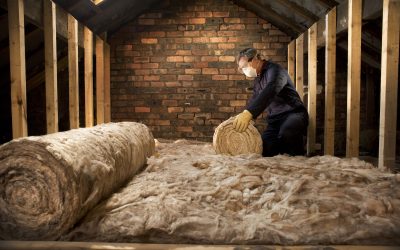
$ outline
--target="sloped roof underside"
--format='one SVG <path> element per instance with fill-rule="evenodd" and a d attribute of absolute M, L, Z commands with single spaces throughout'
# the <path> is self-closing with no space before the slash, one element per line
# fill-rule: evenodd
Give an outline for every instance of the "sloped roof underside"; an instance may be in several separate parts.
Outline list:
<path fill-rule="evenodd" d="M 244 8 L 271 23 L 282 31 L 294 38 L 307 30 L 310 26 L 321 18 L 331 9 L 342 2 L 344 0 L 314 0 L 316 1 L 304 0 L 232 0 L 232 2 Z M 164 0 L 104 0 L 97 4 L 90 0 L 52 0 L 74 16 L 79 21 L 91 29 L 94 33 L 99 34 L 106 32 L 110 35 L 126 23 L 137 17 L 151 8 L 160 4 Z"/>

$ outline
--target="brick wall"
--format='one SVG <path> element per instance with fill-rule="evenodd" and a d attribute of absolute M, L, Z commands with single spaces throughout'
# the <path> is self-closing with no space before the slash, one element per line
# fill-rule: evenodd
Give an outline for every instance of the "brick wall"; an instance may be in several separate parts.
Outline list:
<path fill-rule="evenodd" d="M 243 110 L 252 92 L 252 81 L 237 72 L 235 57 L 239 51 L 247 47 L 254 47 L 260 51 L 262 55 L 286 67 L 287 63 L 287 44 L 291 39 L 269 23 L 229 1 L 201 0 L 184 1 L 170 0 L 144 14 L 124 26 L 111 37 L 111 83 L 112 121 L 141 121 L 150 127 L 157 138 L 185 138 L 211 141 L 214 128 L 223 121 Z M 259 119 L 257 125 L 261 130 L 263 122 Z"/>

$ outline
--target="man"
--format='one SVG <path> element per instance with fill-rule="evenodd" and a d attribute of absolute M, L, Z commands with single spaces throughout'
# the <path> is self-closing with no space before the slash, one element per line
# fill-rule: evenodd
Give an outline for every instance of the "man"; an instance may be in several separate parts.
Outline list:
<path fill-rule="evenodd" d="M 270 61 L 262 60 L 256 49 L 252 48 L 246 48 L 240 52 L 237 58 L 238 69 L 248 77 L 255 77 L 253 87 L 253 94 L 245 110 L 241 113 L 237 115 L 233 123 L 234 129 L 239 132 L 244 132 L 247 128 L 251 119 L 255 119 L 267 108 L 267 129 L 262 133 L 263 147 L 263 156 L 273 156 L 279 154 L 300 155 L 304 155 L 304 151 L 303 136 L 306 132 L 308 124 L 308 113 L 289 76 L 286 70 L 279 65 Z"/>

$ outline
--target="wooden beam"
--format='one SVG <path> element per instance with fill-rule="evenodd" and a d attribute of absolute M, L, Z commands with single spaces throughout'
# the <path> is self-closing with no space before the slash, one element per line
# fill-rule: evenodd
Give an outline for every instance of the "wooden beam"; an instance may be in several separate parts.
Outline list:
<path fill-rule="evenodd" d="M 104 42 L 100 37 L 96 36 L 96 120 L 96 124 L 99 124 L 104 123 L 104 69 Z"/>
<path fill-rule="evenodd" d="M 296 81 L 295 79 L 296 85 L 296 89 L 302 101 L 304 102 L 304 51 L 304 34 L 301 34 L 296 40 L 296 70 L 295 68 L 296 76 Z"/>
<path fill-rule="evenodd" d="M 396 138 L 397 104 L 398 80 L 399 43 L 400 3 L 399 0 L 384 0 L 383 7 L 382 36 L 382 54 L 381 87 L 380 123 L 379 134 L 379 151 L 378 166 L 385 166 L 394 169 L 396 156 Z"/>
<path fill-rule="evenodd" d="M 79 128 L 79 67 L 78 44 L 78 23 L 76 19 L 72 15 L 68 15 L 68 52 L 69 84 L 69 111 L 70 125 L 70 129 Z"/>
<path fill-rule="evenodd" d="M 46 95 L 46 114 L 47 134 L 51 133 L 58 132 L 58 105 L 57 82 L 57 61 L 56 26 L 56 19 L 55 4 L 50 0 L 43 0 L 43 11 L 44 33 L 45 55 L 45 73 Z"/>
<path fill-rule="evenodd" d="M 374 72 L 371 67 L 367 66 L 366 69 L 366 80 L 365 78 L 366 84 L 366 90 L 365 88 L 366 96 L 366 107 L 365 105 L 366 113 L 366 119 L 365 117 L 367 129 L 374 129 L 376 111 L 375 106 L 376 103 L 375 98 L 375 87 L 374 76 Z"/>
<path fill-rule="evenodd" d="M 104 53 L 104 85 L 105 93 L 104 91 L 105 115 L 105 122 L 111 122 L 111 98 L 110 93 L 111 89 L 110 82 L 110 45 L 106 43 L 105 42 Z"/>
<path fill-rule="evenodd" d="M 349 0 L 348 13 L 349 13 L 348 42 L 348 54 L 347 93 L 347 122 L 346 145 L 346 157 L 359 157 L 359 140 L 360 118 L 360 88 L 361 66 L 361 20 L 362 0 Z"/>
<path fill-rule="evenodd" d="M 86 26 L 84 29 L 84 72 L 85 80 L 84 78 L 85 86 L 85 127 L 92 127 L 94 123 L 93 114 L 94 116 L 93 109 L 93 34 Z"/>
<path fill-rule="evenodd" d="M 288 72 L 290 77 L 293 82 L 295 82 L 295 39 L 288 44 Z"/>
<path fill-rule="evenodd" d="M 26 80 L 25 57 L 25 48 L 24 25 L 24 5 L 23 0 L 8 0 L 8 9 L 9 13 L 8 18 L 9 29 L 10 63 L 11 91 L 12 126 L 12 133 L 14 138 L 24 137 L 28 135 L 27 130 L 27 113 L 26 90 Z"/>
<path fill-rule="evenodd" d="M 316 102 L 317 80 L 317 42 L 316 44 L 317 36 L 317 24 L 315 23 L 308 29 L 308 105 L 309 121 L 307 139 L 307 155 L 311 155 L 315 153 L 316 131 Z"/>
<path fill-rule="evenodd" d="M 263 5 L 258 2 L 254 0 L 248 0 L 246 1 L 242 0 L 238 0 L 238 4 L 249 10 L 254 12 L 255 13 L 261 18 L 267 20 L 287 34 L 293 37 L 297 37 L 296 36 L 304 31 L 304 29 L 289 19 L 282 16 L 273 11 L 269 6 Z"/>
<path fill-rule="evenodd" d="M 211 245 L 189 244 L 160 244 L 138 243 L 118 243 L 96 242 L 74 242 L 52 241 L 2 241 L 0 245 L 0 250 L 23 250 L 27 249 L 36 250 L 58 249 L 61 250 L 186 250 L 190 249 L 203 250 L 234 250 L 241 249 L 252 250 L 263 249 L 278 250 L 282 249 L 291 250 L 318 249 L 327 248 L 333 250 L 394 250 L 398 249 L 398 246 L 373 246 L 359 245 L 355 246 L 351 245 L 325 245 L 321 246 L 303 245 L 301 246 L 293 245 L 283 247 L 274 245 L 246 245 L 244 248 L 243 245 Z"/>
<path fill-rule="evenodd" d="M 41 71 L 29 79 L 27 81 L 27 90 L 28 92 L 36 88 L 45 82 L 45 72 L 43 71 Z M 60 72 L 64 70 L 68 67 L 68 56 L 66 56 L 58 61 L 57 64 L 57 71 Z"/>
<path fill-rule="evenodd" d="M 334 0 L 317 0 L 317 2 L 319 2 L 329 8 L 331 8 L 335 7 L 338 3 Z"/>
<path fill-rule="evenodd" d="M 289 0 L 280 0 L 275 2 L 283 6 L 301 16 L 309 21 L 313 23 L 319 20 L 319 17 L 307 9 Z"/>
<path fill-rule="evenodd" d="M 335 121 L 335 94 L 336 72 L 336 6 L 326 15 L 326 32 L 325 61 L 325 115 L 324 138 L 324 155 L 334 155 L 334 143 Z"/>
<path fill-rule="evenodd" d="M 40 28 L 44 28 L 43 13 L 43 5 L 38 3 L 38 0 L 24 0 L 24 13 L 26 21 L 28 21 L 33 24 Z M 67 16 L 67 12 L 60 7 L 56 6 L 57 20 L 56 19 L 57 25 L 56 29 L 58 37 L 66 41 L 68 37 L 67 22 L 68 24 Z M 7 9 L 6 0 L 0 0 L 0 7 Z M 83 39 L 79 39 L 79 46 L 83 48 Z M 81 24 L 79 27 L 80 33 L 83 32 L 83 28 Z"/>

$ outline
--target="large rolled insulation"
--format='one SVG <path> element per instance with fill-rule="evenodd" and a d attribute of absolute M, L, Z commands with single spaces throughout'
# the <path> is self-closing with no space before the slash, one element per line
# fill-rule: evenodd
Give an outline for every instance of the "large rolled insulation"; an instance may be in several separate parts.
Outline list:
<path fill-rule="evenodd" d="M 130 122 L 104 124 L 91 128 L 83 128 L 42 136 L 30 137 L 14 140 L 0 147 L 0 239 L 7 240 L 15 239 L 26 240 L 54 240 L 71 228 L 74 224 L 101 200 L 107 197 L 128 180 L 143 167 L 147 159 L 154 151 L 154 140 L 150 131 L 144 124 Z"/>
<path fill-rule="evenodd" d="M 125 187 L 91 210 L 73 230 L 61 238 L 66 240 L 87 241 L 175 243 L 228 244 L 370 244 L 400 244 L 400 174 L 394 174 L 357 159 L 342 159 L 330 156 L 317 156 L 312 158 L 283 156 L 264 158 L 256 154 L 234 156 L 216 155 L 210 144 L 193 143 L 181 140 L 171 143 L 162 143 L 156 147 L 158 152 L 149 158 L 147 168 L 133 178 Z"/>
<path fill-rule="evenodd" d="M 213 136 L 213 146 L 215 150 L 218 154 L 236 155 L 245 154 L 253 154 L 251 153 L 262 154 L 262 141 L 261 136 L 257 129 L 253 124 L 249 124 L 248 128 L 243 132 L 238 132 L 234 130 L 233 125 L 234 117 L 232 117 L 227 120 L 221 123 L 216 129 Z"/>

